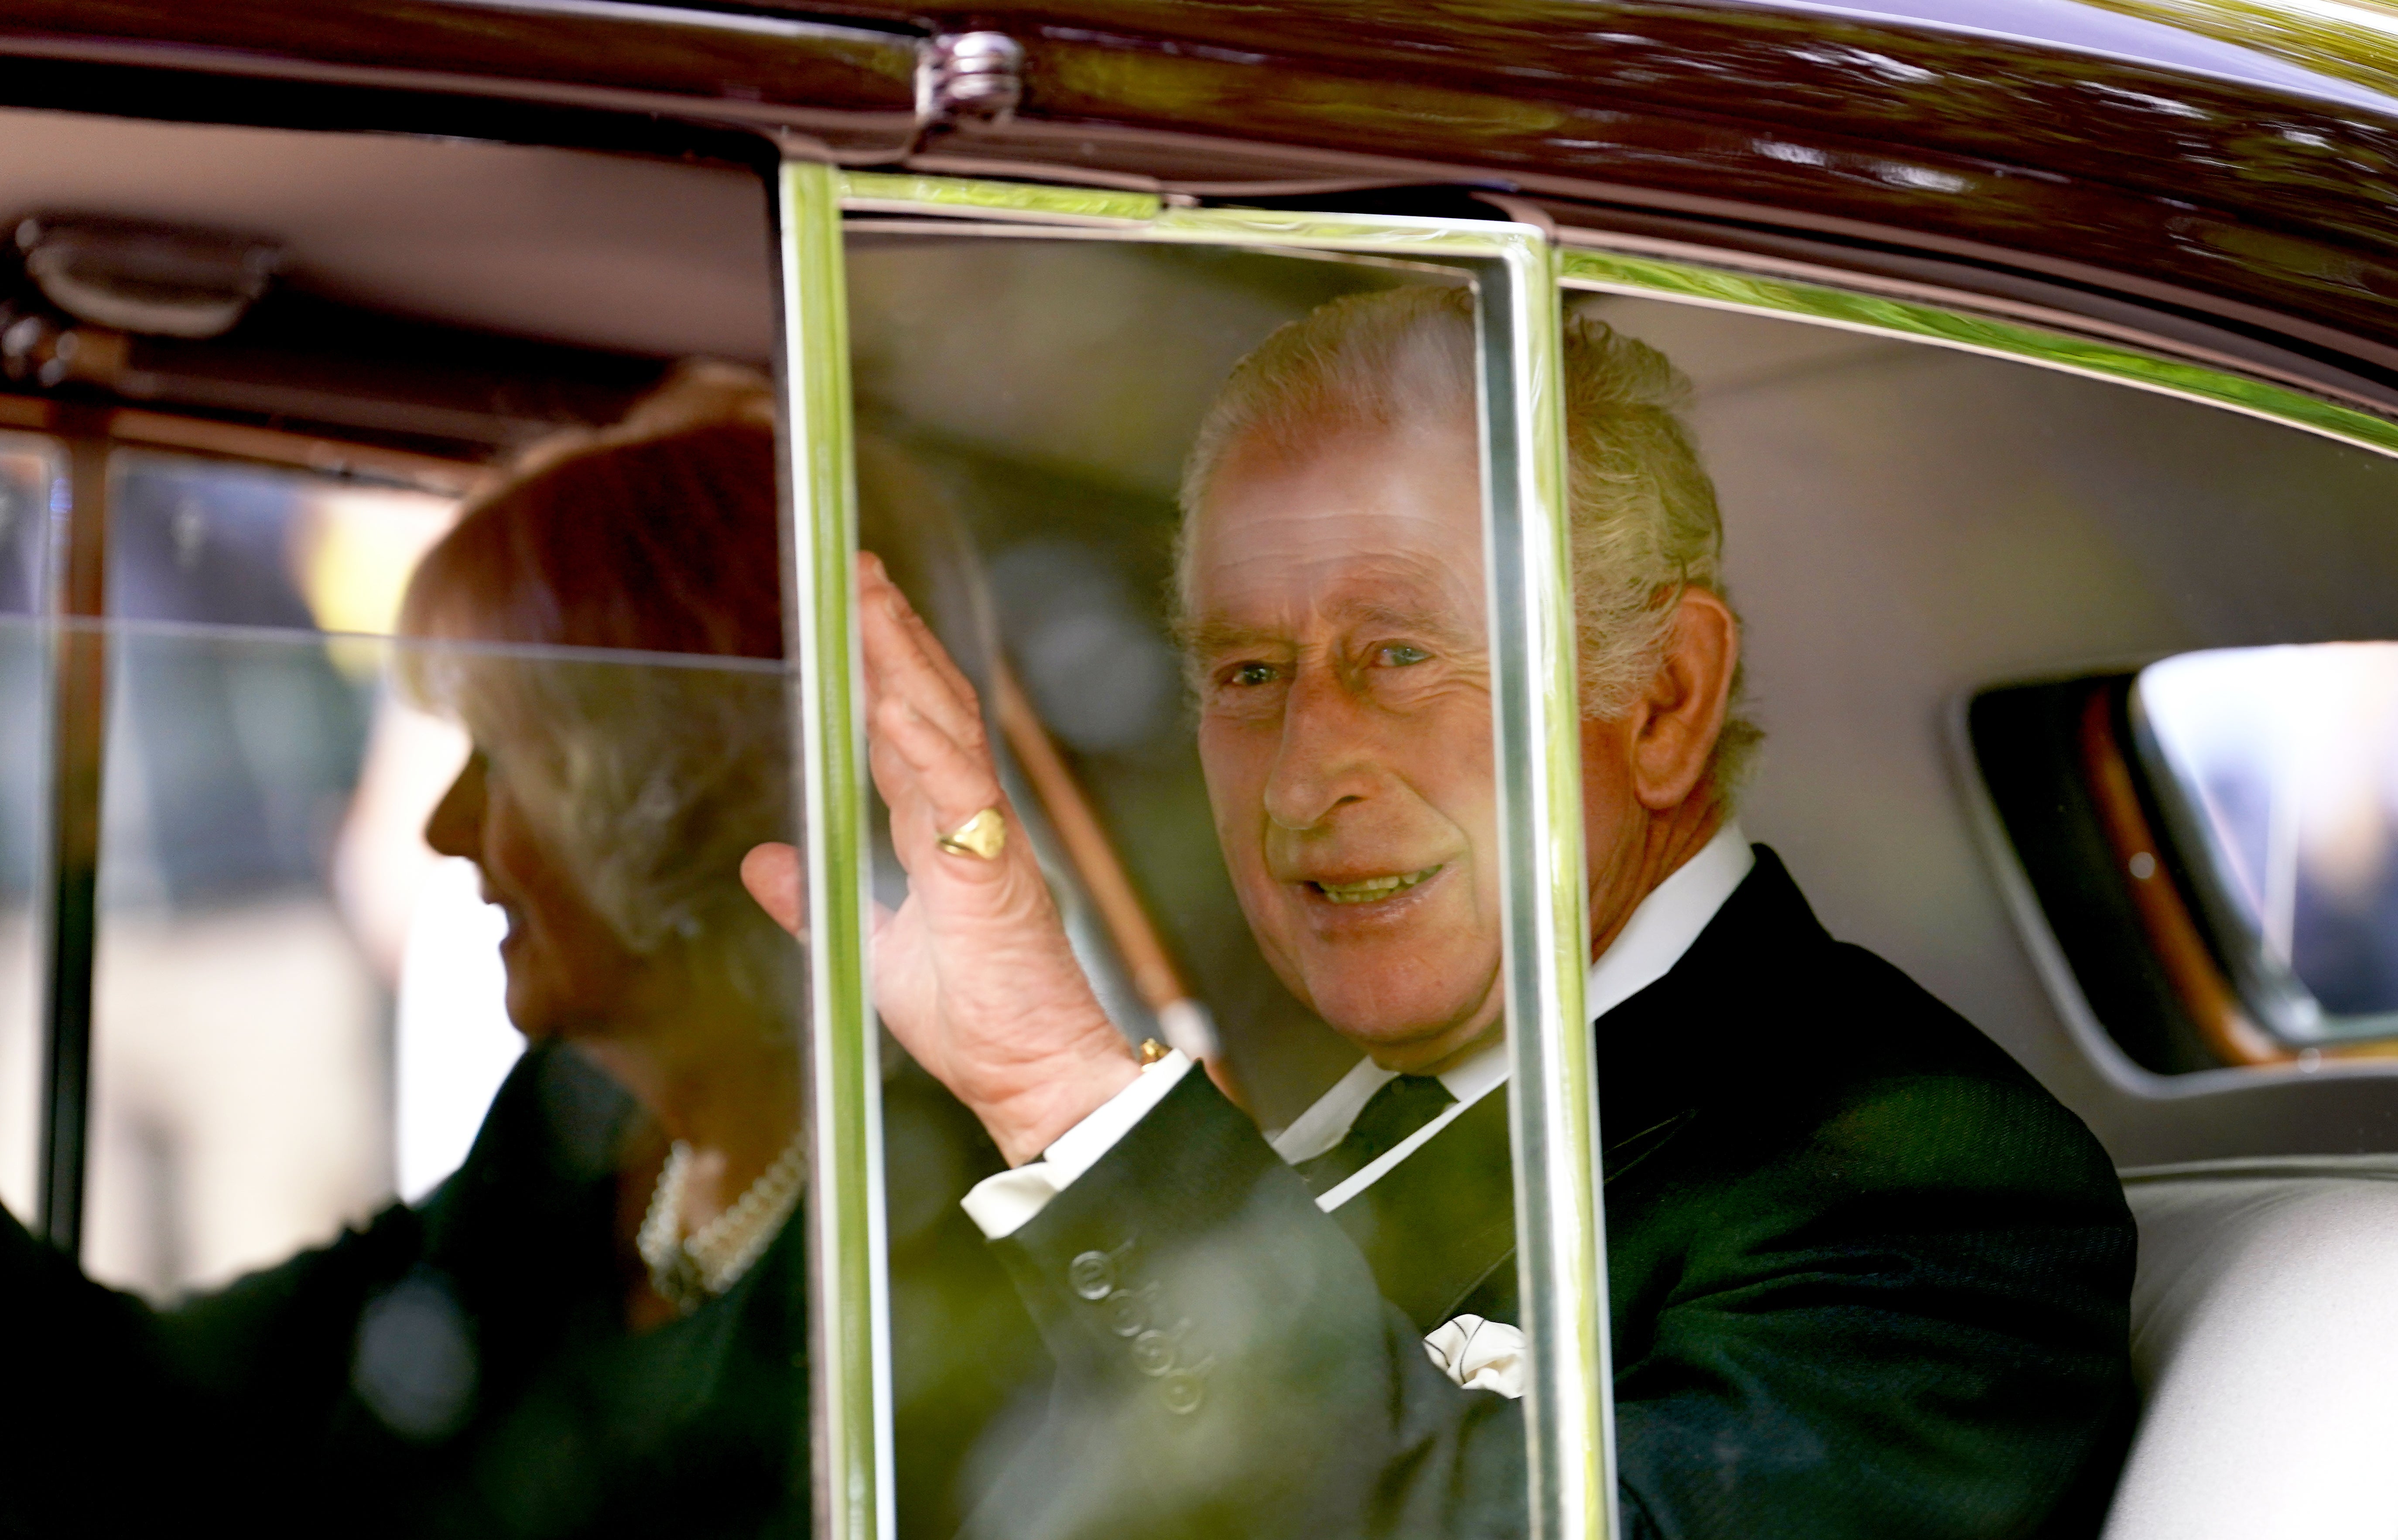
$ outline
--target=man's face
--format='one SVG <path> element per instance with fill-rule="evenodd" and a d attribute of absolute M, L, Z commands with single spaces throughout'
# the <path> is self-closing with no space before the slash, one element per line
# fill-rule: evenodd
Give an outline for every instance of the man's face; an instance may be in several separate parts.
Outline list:
<path fill-rule="evenodd" d="M 1478 462 L 1471 435 L 1361 431 L 1335 435 L 1293 455 L 1237 444 L 1219 464 L 1194 530 L 1188 606 L 1200 694 L 1199 744 L 1219 837 L 1246 915 L 1273 967 L 1304 1004 L 1389 1068 L 1436 1066 L 1499 1020 L 1501 938 Z"/>

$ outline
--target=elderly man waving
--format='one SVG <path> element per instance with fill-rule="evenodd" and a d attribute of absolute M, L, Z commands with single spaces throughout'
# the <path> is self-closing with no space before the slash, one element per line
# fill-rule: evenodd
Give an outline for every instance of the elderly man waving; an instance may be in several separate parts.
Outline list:
<path fill-rule="evenodd" d="M 876 937 L 877 1004 L 906 1048 L 978 1115 L 1013 1167 L 968 1196 L 1059 1364 L 1051 1419 L 983 1505 L 975 1531 L 995 1536 L 1506 1534 L 1524 1529 L 1524 1461 L 1503 1083 L 1501 936 L 1471 316 L 1462 294 L 1425 287 L 1340 300 L 1276 334 L 1238 368 L 1202 431 L 1186 476 L 1179 596 L 1215 825 L 1247 920 L 1280 979 L 1365 1057 L 1273 1145 L 1178 1053 L 1141 1064 L 1093 998 L 998 783 L 972 690 L 869 558 L 861 576 L 872 753 L 911 894 Z M 1720 529 L 1711 488 L 1670 405 L 1680 382 L 1662 356 L 1588 322 L 1568 331 L 1566 389 L 1583 703 L 1583 757 L 1623 1512 L 1635 1536 L 1983 1536 L 2092 1532 L 2130 1404 L 2125 1327 L 2135 1235 L 2107 1158 L 2081 1124 L 1996 1047 L 1890 966 L 1825 934 L 1777 859 L 1741 837 L 1729 795 L 1755 731 L 1733 714 L 1741 631 L 1719 586 Z M 796 923 L 792 858 L 768 847 L 748 867 L 761 902 Z"/>

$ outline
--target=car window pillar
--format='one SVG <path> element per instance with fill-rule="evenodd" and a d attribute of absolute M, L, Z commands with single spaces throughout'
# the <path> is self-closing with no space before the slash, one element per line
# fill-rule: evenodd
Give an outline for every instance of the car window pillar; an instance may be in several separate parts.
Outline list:
<path fill-rule="evenodd" d="M 843 247 L 838 173 L 826 165 L 795 161 L 783 167 L 780 183 L 785 542 L 799 775 L 804 837 L 801 842 L 811 961 L 802 1065 L 810 1154 L 806 1202 L 815 1533 L 825 1540 L 872 1540 L 894 1533 L 888 1292 L 884 1246 L 879 1054 L 867 955 L 870 867 L 863 696 L 854 581 L 858 542 Z"/>
<path fill-rule="evenodd" d="M 98 872 L 108 703 L 108 661 L 105 631 L 110 448 L 103 421 L 85 421 L 87 413 L 61 411 L 58 422 L 66 451 L 63 480 L 53 482 L 49 612 L 47 879 L 43 900 L 44 1117 L 34 1228 L 69 1256 L 81 1251 L 88 1159 Z"/>
<path fill-rule="evenodd" d="M 1591 955 L 1583 812 L 1578 667 L 1567 501 L 1561 309 L 1551 244 L 1532 233 L 1514 239 L 1476 287 L 1481 354 L 1493 715 L 1497 772 L 1518 1274 L 1531 1371 L 1525 1394 L 1531 1533 L 1544 1540 L 1608 1536 L 1617 1533 L 1595 1045 L 1583 1001 Z"/>

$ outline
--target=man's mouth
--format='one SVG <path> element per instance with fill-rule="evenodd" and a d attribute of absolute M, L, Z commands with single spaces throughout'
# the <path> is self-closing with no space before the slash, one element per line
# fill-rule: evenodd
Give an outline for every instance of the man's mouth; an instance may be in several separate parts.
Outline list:
<path fill-rule="evenodd" d="M 1314 889 L 1329 902 L 1340 904 L 1360 904 L 1381 901 L 1415 887 L 1438 873 L 1443 867 L 1435 865 L 1413 872 L 1371 877 L 1350 882 L 1312 881 L 1305 885 Z"/>

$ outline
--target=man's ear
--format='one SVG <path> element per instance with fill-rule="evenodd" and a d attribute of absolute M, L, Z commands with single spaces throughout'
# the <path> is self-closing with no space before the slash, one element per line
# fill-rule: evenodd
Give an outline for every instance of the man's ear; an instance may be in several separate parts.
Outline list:
<path fill-rule="evenodd" d="M 1686 801 L 1702 787 L 1727 714 L 1739 658 L 1739 626 L 1728 605 L 1713 592 L 1688 587 L 1680 594 L 1664 659 L 1636 709 L 1632 753 L 1632 789 L 1643 807 L 1663 812 Z"/>

